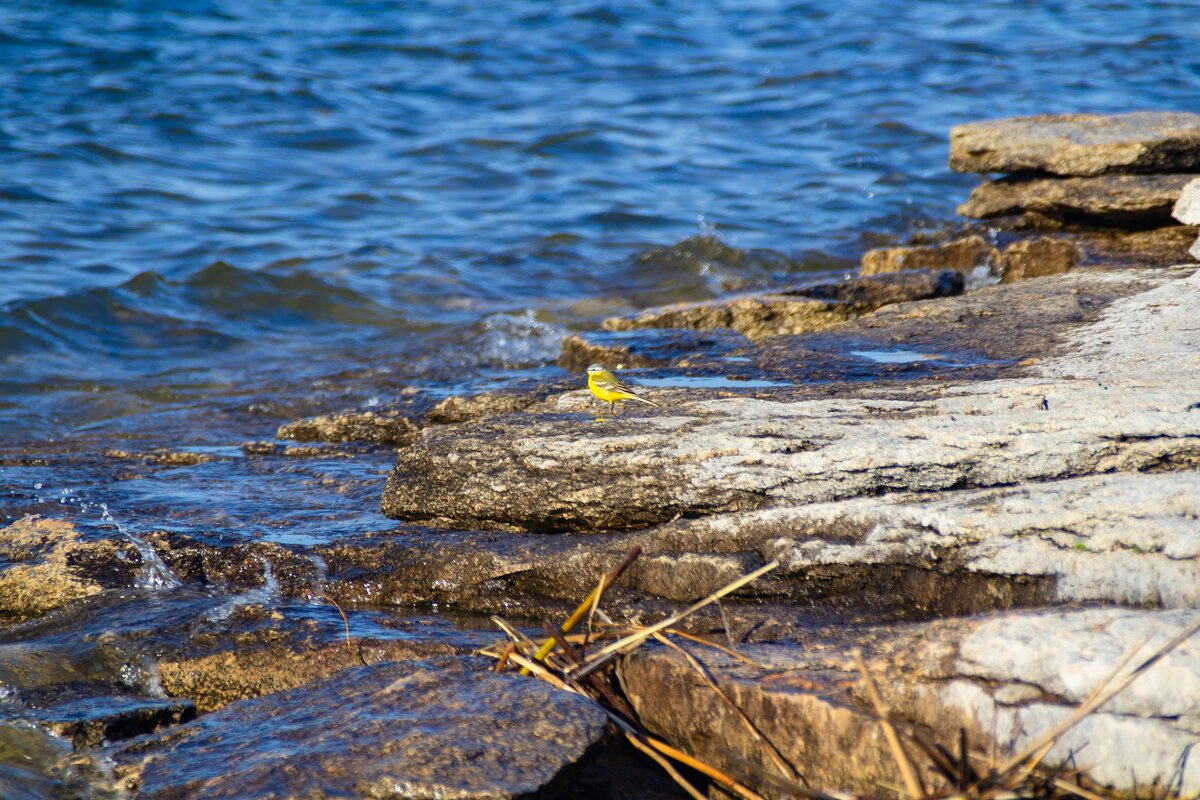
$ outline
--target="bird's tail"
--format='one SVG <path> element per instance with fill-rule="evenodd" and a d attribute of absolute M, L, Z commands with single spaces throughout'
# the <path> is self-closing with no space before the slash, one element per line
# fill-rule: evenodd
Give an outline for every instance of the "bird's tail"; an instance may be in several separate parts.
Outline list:
<path fill-rule="evenodd" d="M 632 398 L 659 408 L 663 408 L 662 405 L 658 403 L 643 397 L 639 395 L 633 394 Z"/>

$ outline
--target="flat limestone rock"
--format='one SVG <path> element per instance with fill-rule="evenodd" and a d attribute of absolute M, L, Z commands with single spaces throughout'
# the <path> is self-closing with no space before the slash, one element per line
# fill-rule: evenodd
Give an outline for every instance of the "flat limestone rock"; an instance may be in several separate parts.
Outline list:
<path fill-rule="evenodd" d="M 401 451 L 384 492 L 383 509 L 388 516 L 464 528 L 497 526 L 536 532 L 642 527 L 667 521 L 679 514 L 693 516 L 830 501 L 897 491 L 930 491 L 1064 479 L 1108 472 L 1195 469 L 1200 462 L 1200 415 L 1188 407 L 1200 397 L 1200 324 L 1192 310 L 1200 298 L 1200 274 L 1182 270 L 1076 273 L 1042 279 L 1044 290 L 1068 294 L 1103 285 L 1148 289 L 1109 304 L 1095 323 L 1054 333 L 1069 353 L 1043 361 L 1030 376 L 975 382 L 943 381 L 906 390 L 865 387 L 854 397 L 789 396 L 783 389 L 778 397 L 681 398 L 668 408 L 643 410 L 601 424 L 577 412 L 574 392 L 560 397 L 560 412 L 495 417 L 475 423 L 426 430 L 415 444 Z M 990 314 L 999 313 L 1003 287 L 994 287 Z M 888 330 L 881 312 L 879 336 Z"/>
<path fill-rule="evenodd" d="M 1034 278 L 1066 273 L 1080 264 L 1085 259 L 1084 249 L 1070 237 L 1044 236 L 1026 239 L 1013 243 L 996 259 L 996 264 L 1003 284 Z"/>
<path fill-rule="evenodd" d="M 1104 601 L 1135 606 L 1200 607 L 1200 471 L 1146 474 L 1111 474 L 996 489 L 917 495 L 895 495 L 749 513 L 722 523 L 735 526 L 751 542 L 772 530 L 779 533 L 760 544 L 762 556 L 781 560 L 781 575 L 870 569 L 871 565 L 906 565 L 1042 581 L 1041 602 L 1055 603 Z"/>
<path fill-rule="evenodd" d="M 893 712 L 927 727 L 934 741 L 954 746 L 961 726 L 977 750 L 1002 757 L 1023 748 L 1070 714 L 1116 667 L 1127 652 L 1139 651 L 1135 664 L 1200 617 L 1200 611 L 1093 608 L 1013 612 L 829 634 L 802 647 L 782 645 L 744 646 L 742 653 L 765 667 L 761 670 L 709 649 L 685 645 L 757 727 L 817 789 L 869 791 L 870 781 L 895 782 L 894 765 L 853 666 L 852 648 L 863 645 L 869 667 Z M 1127 689 L 1058 740 L 1047 756 L 1047 764 L 1087 763 L 1089 778 L 1126 793 L 1177 777 L 1182 797 L 1200 791 L 1200 769 L 1185 756 L 1200 738 L 1200 639 L 1193 638 L 1145 673 Z M 748 763 L 775 775 L 780 771 L 744 725 L 680 655 L 661 648 L 645 648 L 623 659 L 618 672 L 624 691 L 649 728 L 735 774 L 746 774 Z M 930 769 L 925 779 L 938 784 Z"/>
<path fill-rule="evenodd" d="M 974 189 L 969 199 L 956 210 L 962 216 L 979 219 L 1016 215 L 1030 211 L 1062 219 L 1086 219 L 1103 224 L 1123 225 L 1170 224 L 1172 211 L 1183 187 L 1197 176 L 1188 174 L 1149 174 L 1143 175 L 1108 174 L 1092 177 L 1058 178 L 1005 178 L 984 183 Z"/>
<path fill-rule="evenodd" d="M 981 237 L 970 237 L 943 244 L 899 246 L 868 251 L 863 257 L 861 271 L 877 276 L 932 264 L 953 265 L 977 279 L 981 274 L 999 276 L 1004 283 L 1065 273 L 1077 267 L 1100 269 L 1127 269 L 1169 266 L 1188 262 L 1188 249 L 1196 235 L 1196 227 L 1168 224 L 1164 227 L 1135 230 L 1113 229 L 1072 230 L 1056 229 L 1020 229 L 1006 235 L 1003 248 L 986 244 Z"/>
<path fill-rule="evenodd" d="M 387 663 L 346 671 L 319 683 L 234 704 L 187 725 L 109 751 L 121 776 L 147 800 L 188 796 L 234 800 L 316 796 L 389 798 L 432 797 L 456 799 L 525 797 L 538 791 L 604 736 L 606 717 L 597 707 L 581 697 L 514 674 L 497 675 L 477 660 L 445 659 L 436 661 Z"/>
<path fill-rule="evenodd" d="M 1043 172 L 1067 176 L 1088 176 L 1114 172 L 1200 172 L 1200 115 L 1176 112 L 1135 112 L 1121 115 L 1072 114 L 1033 116 L 963 124 L 951 128 L 949 167 L 958 172 L 996 173 Z"/>

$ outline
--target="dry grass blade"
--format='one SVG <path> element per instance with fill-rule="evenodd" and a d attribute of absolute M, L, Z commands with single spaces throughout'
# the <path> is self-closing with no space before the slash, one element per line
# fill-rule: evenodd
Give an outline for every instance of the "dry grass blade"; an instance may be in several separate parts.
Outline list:
<path fill-rule="evenodd" d="M 642 629 L 603 648 L 584 665 L 573 671 L 574 677 L 582 677 L 603 667 L 619 654 L 629 648 L 636 647 L 655 634 L 673 626 L 686 617 L 744 586 L 778 567 L 778 560 L 773 560 L 761 568 L 738 579 L 690 606 L 686 609 L 655 624 Z"/>
<path fill-rule="evenodd" d="M 1052 782 L 1055 787 L 1066 792 L 1088 800 L 1110 800 L 1103 796 L 1083 788 L 1072 782 L 1056 778 Z"/>
<path fill-rule="evenodd" d="M 324 598 L 335 607 L 343 620 L 346 646 L 348 653 L 353 660 L 355 655 L 352 646 L 352 642 L 348 618 L 341 606 L 330 596 L 327 593 Z"/>
<path fill-rule="evenodd" d="M 509 659 L 537 677 L 550 683 L 558 688 L 578 694 L 583 693 L 554 674 L 542 664 L 531 660 L 523 656 L 514 653 L 509 656 Z"/>
<path fill-rule="evenodd" d="M 1200 619 L 1169 641 L 1141 663 L 1122 679 L 1113 683 L 1116 675 L 1130 659 L 1126 659 L 1102 685 L 1110 687 L 1100 692 L 1094 692 L 1089 696 L 1089 700 L 1081 704 L 1072 715 L 1048 731 L 1020 752 L 1007 760 L 996 770 L 999 775 L 1006 775 L 1022 763 L 1036 755 L 1048 744 L 1052 744 L 1064 734 L 1123 690 L 1155 664 L 1200 630 Z M 1144 645 L 1138 645 L 1133 652 L 1139 651 Z"/>
<path fill-rule="evenodd" d="M 661 634 L 655 634 L 655 639 L 682 655 L 693 669 L 717 695 L 721 700 L 733 710 L 745 728 L 765 749 L 778 769 L 790 780 L 794 781 L 797 777 L 794 770 L 774 744 L 765 736 L 745 713 L 717 684 L 708 669 L 690 653 Z"/>
<path fill-rule="evenodd" d="M 715 649 L 728 655 L 748 665 L 761 670 L 767 670 L 766 666 L 750 658 L 739 652 L 702 638 L 675 628 L 669 628 L 662 631 L 664 633 L 683 638 L 701 645 Z"/>
<path fill-rule="evenodd" d="M 762 796 L 750 789 L 722 771 L 683 752 L 652 736 L 645 736 L 646 743 L 663 754 L 698 771 L 715 781 L 729 791 L 745 800 L 764 800 Z"/>
<path fill-rule="evenodd" d="M 884 733 L 904 780 L 909 795 L 912 800 L 921 800 L 926 794 L 925 789 L 889 718 L 889 711 L 883 701 L 864 661 L 861 650 L 855 649 L 854 654 L 855 662 L 863 678 L 870 699 L 878 716 Z"/>

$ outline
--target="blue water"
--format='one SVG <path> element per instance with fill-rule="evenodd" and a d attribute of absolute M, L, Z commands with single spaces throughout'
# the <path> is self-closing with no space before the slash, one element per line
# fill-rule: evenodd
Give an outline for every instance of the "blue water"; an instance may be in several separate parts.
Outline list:
<path fill-rule="evenodd" d="M 648 304 L 697 299 L 811 270 L 847 268 L 876 238 L 944 224 L 976 179 L 945 170 L 947 131 L 952 124 L 983 118 L 1064 111 L 1194 110 L 1200 91 L 1200 17 L 1193 2 L 902 2 L 895 0 L 418 3 L 222 0 L 82 0 L 0 5 L 0 445 L 32 452 L 96 453 L 109 446 L 229 447 L 267 437 L 285 420 L 348 405 L 386 405 L 405 386 L 435 395 L 549 374 L 563 333 Z M 152 519 L 163 509 L 223 504 L 203 525 L 262 531 L 286 521 L 289 490 L 329 485 L 350 470 L 341 462 L 278 488 L 279 501 L 245 496 L 269 471 L 239 457 L 117 486 L 112 465 L 0 467 L 6 518 L 56 502 L 65 486 Z M 370 507 L 385 461 L 361 467 L 362 490 L 329 498 L 330 507 Z M 331 512 L 331 531 L 380 522 Z"/>

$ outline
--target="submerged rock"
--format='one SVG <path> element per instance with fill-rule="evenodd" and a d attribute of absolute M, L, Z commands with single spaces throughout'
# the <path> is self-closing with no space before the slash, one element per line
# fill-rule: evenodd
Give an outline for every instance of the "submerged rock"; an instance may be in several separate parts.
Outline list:
<path fill-rule="evenodd" d="M 1179 172 L 1200 171 L 1200 115 L 1176 112 L 1136 112 L 1120 115 L 1072 114 L 1032 116 L 956 125 L 950 132 L 950 168 L 958 172 L 1007 173 L 1034 171 L 1070 176 L 1087 176 L 1115 172 Z"/>
<path fill-rule="evenodd" d="M 124 693 L 115 693 L 87 685 L 67 684 L 24 694 L 16 704 L 11 699 L 0 707 L 0 717 L 34 721 L 41 727 L 67 739 L 79 750 L 158 731 L 167 727 L 189 721 L 195 716 L 195 707 L 187 700 L 155 698 Z"/>
<path fill-rule="evenodd" d="M 290 439 L 303 442 L 339 442 L 358 441 L 380 444 L 406 445 L 414 439 L 418 430 L 416 425 L 399 411 L 342 411 L 331 414 L 314 417 L 286 424 L 279 428 L 275 436 L 280 439 Z"/>
<path fill-rule="evenodd" d="M 1065 219 L 1084 219 L 1102 224 L 1137 226 L 1170 224 L 1172 209 L 1184 185 L 1197 176 L 1188 174 L 1143 175 L 1110 174 L 1093 177 L 1067 178 L 1006 178 L 984 183 L 974 189 L 969 199 L 957 209 L 959 214 L 971 218 L 991 218 L 1020 214 L 1029 211 Z"/>
<path fill-rule="evenodd" d="M 255 633 L 244 631 L 233 637 L 220 639 L 208 647 L 188 647 L 162 657 L 157 662 L 163 688 L 170 696 L 188 698 L 202 712 L 213 711 L 236 701 L 263 696 L 297 687 L 362 664 L 454 654 L 455 647 L 435 641 L 387 641 L 355 639 L 352 645 L 335 639 L 329 632 L 308 631 L 307 637 L 285 628 Z"/>
<path fill-rule="evenodd" d="M 128 795 L 115 784 L 106 765 L 99 760 L 77 752 L 62 737 L 36 727 L 25 721 L 0 720 L 0 789 L 7 800 L 58 800 L 62 798 L 86 798 L 90 800 L 127 800 Z"/>
<path fill-rule="evenodd" d="M 27 516 L 0 531 L 0 614 L 23 618 L 35 617 L 66 604 L 98 593 L 110 586 L 130 585 L 136 576 L 140 559 L 132 544 L 102 539 L 85 539 L 70 522 Z"/>
<path fill-rule="evenodd" d="M 235 704 L 191 724 L 108 751 L 128 783 L 146 800 L 196 795 L 240 800 L 311 795 L 384 798 L 434 797 L 465 798 L 525 797 L 547 787 L 558 774 L 604 736 L 606 716 L 586 699 L 514 674 L 497 675 L 475 660 L 449 659 L 437 661 L 382 664 L 348 671 L 303 688 Z"/>
<path fill-rule="evenodd" d="M 809 637 L 802 646 L 776 645 L 743 646 L 741 654 L 763 665 L 759 669 L 713 650 L 682 644 L 703 662 L 717 683 L 814 789 L 869 792 L 875 782 L 899 783 L 897 768 L 853 666 L 852 649 L 865 647 L 869 666 L 892 711 L 925 727 L 933 740 L 951 746 L 963 726 L 977 751 L 1005 754 L 1023 747 L 1070 714 L 1131 649 L 1138 649 L 1142 658 L 1200 616 L 1200 611 L 1155 611 L 1103 608 L 1005 613 L 900 626 L 831 629 Z M 1200 735 L 1200 722 L 1194 713 L 1200 690 L 1200 641 L 1192 639 L 1060 739 L 1047 755 L 1048 765 L 1086 762 L 1090 779 L 1127 793 L 1175 781 L 1185 797 L 1200 790 L 1200 770 L 1185 757 Z M 665 648 L 648 647 L 625 658 L 617 671 L 626 695 L 649 729 L 733 774 L 781 772 L 759 740 L 682 656 Z M 936 786 L 932 769 L 924 777 Z"/>
<path fill-rule="evenodd" d="M 211 454 L 186 451 L 176 451 L 163 448 L 146 451 L 132 451 L 111 449 L 103 453 L 105 457 L 117 460 L 137 462 L 147 465 L 172 467 L 177 466 L 192 466 L 217 460 L 217 456 Z"/>

